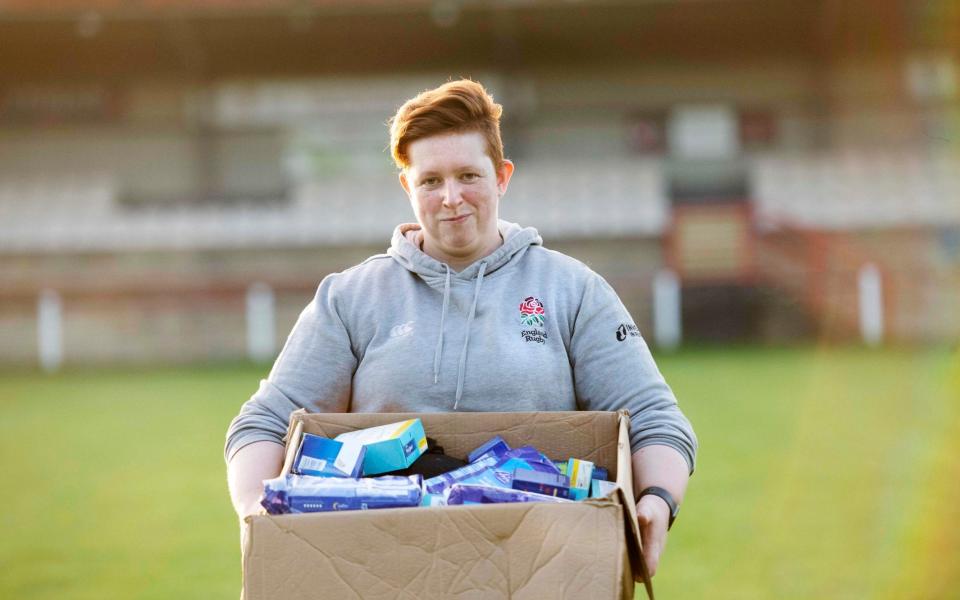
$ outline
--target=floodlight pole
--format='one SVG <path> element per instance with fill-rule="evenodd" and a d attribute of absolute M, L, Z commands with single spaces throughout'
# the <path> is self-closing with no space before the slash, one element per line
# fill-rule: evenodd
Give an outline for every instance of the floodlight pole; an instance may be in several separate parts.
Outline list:
<path fill-rule="evenodd" d="M 655 276 L 653 282 L 653 301 L 654 337 L 657 347 L 672 350 L 678 347 L 682 339 L 681 292 L 679 280 L 675 273 L 669 269 L 662 269 Z"/>
<path fill-rule="evenodd" d="M 248 358 L 256 362 L 268 361 L 274 358 L 275 348 L 275 302 L 273 290 L 266 283 L 258 282 L 251 284 L 247 291 L 246 300 L 247 341 Z"/>
<path fill-rule="evenodd" d="M 62 311 L 62 302 L 59 294 L 55 290 L 45 289 L 39 295 L 37 307 L 37 323 L 38 357 L 41 368 L 48 373 L 58 370 L 62 364 L 63 352 Z"/>
<path fill-rule="evenodd" d="M 865 263 L 858 272 L 859 310 L 860 333 L 865 344 L 872 347 L 879 345 L 883 341 L 884 327 L 884 318 L 883 295 L 881 274 L 877 266 L 872 263 Z"/>

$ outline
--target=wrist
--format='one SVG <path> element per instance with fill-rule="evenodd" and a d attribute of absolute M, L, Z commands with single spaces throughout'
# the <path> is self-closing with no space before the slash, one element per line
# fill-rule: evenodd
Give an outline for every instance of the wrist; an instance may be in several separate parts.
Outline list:
<path fill-rule="evenodd" d="M 648 486 L 642 490 L 637 498 L 638 503 L 648 496 L 657 496 L 667 508 L 669 517 L 667 529 L 669 530 L 672 526 L 679 512 L 679 506 L 669 491 L 661 487 L 655 486 Z"/>

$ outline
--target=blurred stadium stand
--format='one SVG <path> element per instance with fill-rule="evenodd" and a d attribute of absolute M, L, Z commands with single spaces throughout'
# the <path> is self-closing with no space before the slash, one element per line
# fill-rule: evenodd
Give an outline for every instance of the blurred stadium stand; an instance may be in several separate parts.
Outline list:
<path fill-rule="evenodd" d="M 502 217 L 538 227 L 548 244 L 586 261 L 612 281 L 643 331 L 652 331 L 652 281 L 666 267 L 681 277 L 685 339 L 789 340 L 813 335 L 841 341 L 858 338 L 858 273 L 869 263 L 881 271 L 886 339 L 907 342 L 955 341 L 960 333 L 960 13 L 955 3 L 883 0 L 626 2 L 608 0 L 496 2 L 439 0 L 121 0 L 37 2 L 8 0 L 0 10 L 0 364 L 37 361 L 37 300 L 45 289 L 62 297 L 64 361 L 71 362 L 226 360 L 245 355 L 245 297 L 252 284 L 265 283 L 275 294 L 277 348 L 320 279 L 385 248 L 394 225 L 413 219 L 389 158 L 385 121 L 405 98 L 451 77 L 471 76 L 485 83 L 504 106 L 507 153 L 519 167 L 501 207 Z"/>

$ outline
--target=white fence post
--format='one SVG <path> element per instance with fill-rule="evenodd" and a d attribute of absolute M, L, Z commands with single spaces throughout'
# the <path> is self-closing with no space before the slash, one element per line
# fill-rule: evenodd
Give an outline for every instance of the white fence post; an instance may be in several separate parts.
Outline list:
<path fill-rule="evenodd" d="M 275 349 L 275 303 L 273 290 L 266 284 L 258 282 L 251 285 L 247 291 L 246 302 L 247 346 L 248 356 L 251 360 L 259 362 L 268 361 L 274 357 Z"/>
<path fill-rule="evenodd" d="M 653 282 L 653 301 L 654 335 L 656 345 L 661 348 L 674 349 L 680 344 L 682 337 L 681 294 L 679 281 L 676 275 L 669 269 L 662 269 L 655 276 Z"/>
<path fill-rule="evenodd" d="M 39 294 L 37 308 L 37 318 L 38 350 L 40 366 L 44 371 L 51 372 L 56 371 L 62 365 L 63 351 L 62 316 L 62 303 L 59 294 L 53 290 L 45 289 Z"/>
<path fill-rule="evenodd" d="M 859 311 L 859 318 L 860 330 L 863 341 L 870 346 L 876 346 L 882 342 L 884 331 L 884 317 L 883 296 L 881 275 L 879 269 L 873 263 L 867 263 L 861 267 L 858 273 Z"/>

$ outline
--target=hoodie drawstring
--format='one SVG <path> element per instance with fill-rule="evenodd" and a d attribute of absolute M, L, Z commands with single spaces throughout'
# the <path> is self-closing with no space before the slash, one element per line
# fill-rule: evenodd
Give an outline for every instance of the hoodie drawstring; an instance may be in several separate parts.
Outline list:
<path fill-rule="evenodd" d="M 446 273 L 442 309 L 440 323 L 440 331 L 435 352 L 434 365 L 434 384 L 438 382 L 440 363 L 443 346 L 444 324 L 445 316 L 449 302 L 450 282 L 450 270 L 449 266 L 445 265 L 446 269 Z"/>
<path fill-rule="evenodd" d="M 474 319 L 481 286 L 487 263 L 483 262 L 480 266 L 476 281 L 475 292 L 470 313 L 468 318 L 464 343 L 460 358 L 458 370 L 458 377 L 454 408 L 456 411 L 462 395 L 465 371 L 467 352 L 472 324 Z"/>

